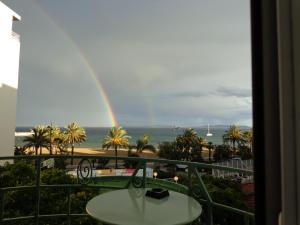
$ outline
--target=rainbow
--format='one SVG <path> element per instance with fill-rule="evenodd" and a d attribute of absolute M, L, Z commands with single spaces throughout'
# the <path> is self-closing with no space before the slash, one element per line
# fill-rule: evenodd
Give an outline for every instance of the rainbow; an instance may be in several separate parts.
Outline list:
<path fill-rule="evenodd" d="M 105 89 L 100 81 L 97 76 L 97 74 L 94 68 L 88 60 L 86 56 L 83 51 L 78 45 L 62 27 L 50 16 L 36 0 L 32 0 L 37 4 L 35 4 L 42 14 L 59 30 L 66 40 L 68 40 L 71 45 L 77 53 L 79 58 L 82 62 L 86 69 L 87 69 L 88 73 L 94 81 L 99 92 L 102 98 L 105 105 L 111 126 L 114 127 L 118 125 L 118 123 L 108 96 Z"/>
<path fill-rule="evenodd" d="M 111 125 L 112 126 L 114 127 L 118 125 L 115 114 L 114 115 L 113 109 L 110 102 L 107 94 L 103 86 L 97 76 L 95 70 L 91 64 L 90 64 L 85 55 L 80 49 L 76 43 L 69 37 L 69 40 L 73 42 L 72 43 L 75 48 L 79 54 L 78 54 L 80 58 L 86 67 L 91 77 L 92 77 L 96 84 L 98 90 L 100 94 L 101 95 L 105 105 L 105 107 L 107 110 L 107 111 Z"/>

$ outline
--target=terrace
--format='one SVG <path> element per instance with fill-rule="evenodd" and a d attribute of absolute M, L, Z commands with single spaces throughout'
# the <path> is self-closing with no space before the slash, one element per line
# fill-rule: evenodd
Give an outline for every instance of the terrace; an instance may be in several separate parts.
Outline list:
<path fill-rule="evenodd" d="M 128 157 L 118 157 L 118 160 L 130 162 L 133 167 L 132 174 L 124 176 L 98 176 L 93 163 L 99 160 L 112 160 L 116 158 L 112 157 L 104 157 L 88 155 L 80 156 L 56 155 L 42 155 L 38 156 L 28 156 L 0 157 L 1 161 L 19 162 L 22 161 L 34 168 L 34 182 L 29 182 L 25 185 L 18 181 L 16 185 L 2 184 L 0 190 L 0 224 L 97 224 L 94 220 L 89 217 L 85 211 L 85 207 L 79 207 L 79 202 L 84 206 L 93 196 L 112 190 L 130 188 L 145 188 L 160 187 L 185 194 L 194 197 L 202 206 L 203 210 L 201 216 L 191 224 L 234 224 L 234 221 L 240 221 L 239 224 L 254 224 L 254 214 L 248 211 L 215 201 L 210 194 L 204 180 L 204 176 L 211 176 L 211 171 L 215 170 L 225 171 L 243 176 L 253 176 L 253 172 L 249 170 L 241 169 L 210 164 L 182 161 Z M 42 168 L 44 161 L 50 158 L 57 162 L 69 163 L 71 158 L 73 158 L 76 173 L 75 174 L 76 182 L 52 180 L 50 184 L 43 181 L 42 173 L 52 170 L 51 168 Z M 187 178 L 185 183 L 180 179 L 175 182 L 157 177 L 150 177 L 146 173 L 147 165 L 160 165 L 158 164 L 179 165 L 185 165 L 187 168 L 185 172 L 180 172 Z M 7 213 L 12 204 L 12 201 L 18 201 L 26 205 L 26 210 Z M 46 193 L 53 193 L 57 194 L 56 199 L 50 199 L 56 202 L 57 207 L 49 208 L 44 204 L 48 205 Z M 0 178 L 5 180 L 5 172 L 0 169 Z M 85 198 L 75 199 L 83 193 L 88 193 Z M 55 162 L 55 167 L 60 167 Z M 19 173 L 23 172 L 21 168 Z M 24 200 L 18 199 L 19 198 L 24 198 Z"/>

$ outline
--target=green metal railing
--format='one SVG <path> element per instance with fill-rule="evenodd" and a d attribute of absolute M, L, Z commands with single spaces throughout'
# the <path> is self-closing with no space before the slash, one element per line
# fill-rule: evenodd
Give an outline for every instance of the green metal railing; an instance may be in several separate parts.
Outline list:
<path fill-rule="evenodd" d="M 135 157 L 118 157 L 118 160 L 123 160 L 136 162 L 137 164 L 133 173 L 127 180 L 126 178 L 122 187 L 102 185 L 97 184 L 97 179 L 93 173 L 93 166 L 91 162 L 98 159 L 114 160 L 115 157 L 92 155 L 77 156 L 61 155 L 41 155 L 37 156 L 26 156 L 0 157 L 0 162 L 3 161 L 24 160 L 35 161 L 35 166 L 36 174 L 35 185 L 26 186 L 6 187 L 0 188 L 0 224 L 4 224 L 11 221 L 33 220 L 36 225 L 40 225 L 40 219 L 45 218 L 54 218 L 63 217 L 67 218 L 68 224 L 71 224 L 71 217 L 84 217 L 88 215 L 85 213 L 71 213 L 71 200 L 70 196 L 72 191 L 76 188 L 87 187 L 105 190 L 119 189 L 132 187 L 139 188 L 145 188 L 147 183 L 153 183 L 159 185 L 173 185 L 176 190 L 196 198 L 199 202 L 207 207 L 208 223 L 209 225 L 213 225 L 213 211 L 217 209 L 243 216 L 244 220 L 244 225 L 254 224 L 254 214 L 240 209 L 214 202 L 209 193 L 202 179 L 202 173 L 198 173 L 203 169 L 215 169 L 238 173 L 245 175 L 253 176 L 253 171 L 239 169 L 210 164 L 193 162 L 158 159 L 143 158 Z M 78 184 L 67 184 L 47 185 L 41 184 L 41 165 L 42 161 L 50 158 L 57 159 L 67 160 L 71 159 L 76 160 L 80 160 L 77 166 L 77 174 Z M 15 190 L 27 190 L 35 190 L 35 214 L 33 215 L 10 218 L 4 218 L 4 199 L 7 192 Z M 187 170 L 188 184 L 186 185 L 174 184 L 176 183 L 168 184 L 158 179 L 151 179 L 146 177 L 146 167 L 147 163 L 155 163 L 173 165 L 187 165 Z M 41 188 L 63 188 L 67 189 L 67 213 L 46 215 L 40 214 L 40 208 Z M 142 176 L 136 176 L 139 170 L 143 171 Z M 117 176 L 111 179 L 121 180 L 125 178 L 117 177 Z"/>

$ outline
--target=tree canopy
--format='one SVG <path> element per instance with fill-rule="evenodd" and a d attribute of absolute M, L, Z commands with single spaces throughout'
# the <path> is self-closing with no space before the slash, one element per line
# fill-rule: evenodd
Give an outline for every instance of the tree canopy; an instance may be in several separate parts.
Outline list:
<path fill-rule="evenodd" d="M 107 135 L 104 137 L 103 144 L 102 146 L 107 149 L 112 148 L 115 150 L 115 168 L 117 168 L 117 152 L 118 148 L 123 147 L 128 147 L 129 145 L 129 139 L 132 137 L 128 136 L 128 135 L 126 130 L 119 126 L 120 127 L 114 127 L 109 130 Z"/>
<path fill-rule="evenodd" d="M 33 133 L 29 136 L 26 136 L 23 141 L 25 143 L 24 147 L 27 148 L 34 148 L 36 156 L 38 154 L 38 150 L 40 150 L 40 154 L 42 154 L 42 148 L 48 148 L 49 146 L 49 144 L 47 134 L 47 128 L 44 126 L 36 126 L 38 127 L 34 127 L 31 131 Z"/>

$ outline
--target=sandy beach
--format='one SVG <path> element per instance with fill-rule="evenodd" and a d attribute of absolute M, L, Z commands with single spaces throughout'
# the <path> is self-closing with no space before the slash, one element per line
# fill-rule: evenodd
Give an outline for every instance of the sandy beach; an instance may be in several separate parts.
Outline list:
<path fill-rule="evenodd" d="M 113 149 L 109 149 L 97 148 L 92 148 L 78 147 L 74 149 L 75 154 L 79 155 L 84 154 L 88 154 L 106 156 L 113 156 L 115 155 L 115 151 Z M 157 154 L 152 152 L 148 150 L 146 150 L 141 153 L 138 154 L 142 157 L 149 157 L 154 158 L 152 157 L 157 157 Z M 118 156 L 127 156 L 128 154 L 128 149 L 118 149 Z M 132 149 L 132 153 L 134 153 L 137 151 L 133 150 Z M 69 151 L 71 151 L 70 148 Z"/>
<path fill-rule="evenodd" d="M 87 147 L 75 147 L 74 150 L 74 155 L 90 155 L 109 156 L 115 156 L 115 151 L 112 149 L 95 148 Z M 148 150 L 144 150 L 141 154 L 140 152 L 139 155 L 140 157 L 151 158 L 158 158 L 157 153 L 154 153 Z M 118 156 L 121 156 L 126 157 L 128 154 L 128 149 L 120 148 L 122 149 L 118 149 Z M 204 157 L 208 157 L 209 153 L 208 154 L 208 149 L 204 148 L 202 152 L 202 156 Z M 42 154 L 49 154 L 49 150 L 47 148 L 43 148 L 42 150 Z M 35 150 L 31 149 L 26 151 L 31 152 L 35 153 L 34 152 L 34 151 Z M 53 149 L 53 154 L 55 154 L 56 153 L 56 149 Z M 68 152 L 71 153 L 71 149 L 69 147 Z M 133 148 L 132 153 L 136 153 L 136 152 Z M 60 154 L 59 152 L 56 154 Z M 212 154 L 211 157 L 213 154 L 212 152 Z"/>
<path fill-rule="evenodd" d="M 115 151 L 112 149 L 95 148 L 85 147 L 75 147 L 74 150 L 74 155 L 90 155 L 109 156 L 113 156 L 115 155 Z M 146 150 L 139 154 L 140 157 L 156 158 L 157 156 L 157 154 L 147 150 Z M 125 158 L 128 154 L 128 149 L 118 149 L 118 156 L 125 156 Z M 47 148 L 43 148 L 42 150 L 42 154 L 49 154 L 49 150 Z M 34 150 L 32 149 L 28 149 L 27 152 L 33 152 L 34 154 Z M 56 149 L 53 149 L 53 154 L 57 153 L 56 152 Z M 68 152 L 72 153 L 71 152 L 71 149 L 69 147 Z M 135 153 L 135 150 L 132 150 L 133 153 Z M 56 154 L 60 154 L 59 152 Z"/>

